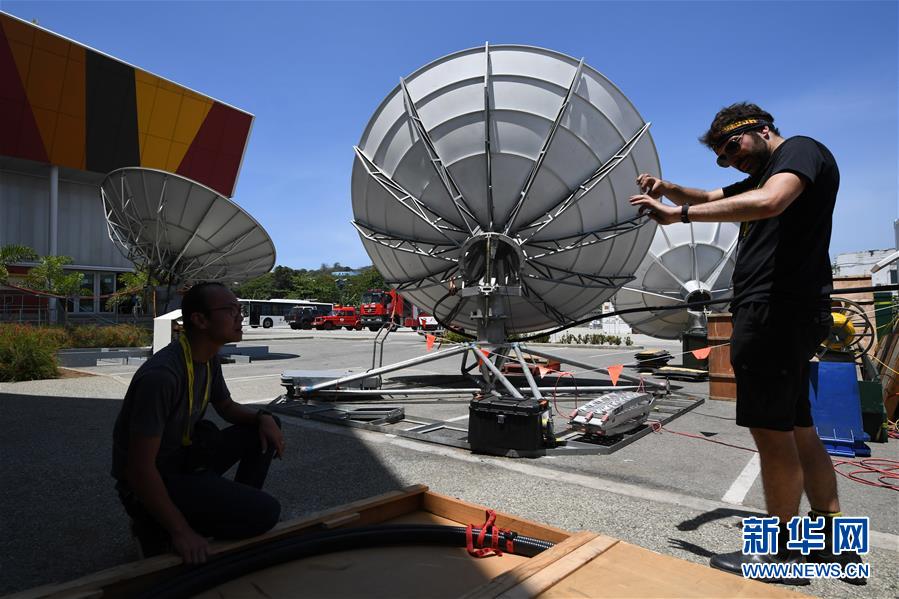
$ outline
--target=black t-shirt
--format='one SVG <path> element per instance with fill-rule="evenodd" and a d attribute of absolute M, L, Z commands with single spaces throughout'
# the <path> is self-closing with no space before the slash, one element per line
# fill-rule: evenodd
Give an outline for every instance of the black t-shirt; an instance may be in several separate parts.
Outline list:
<path fill-rule="evenodd" d="M 806 183 L 804 190 L 780 215 L 766 219 L 741 223 L 735 270 L 733 274 L 734 300 L 731 304 L 732 310 L 747 302 L 762 301 L 810 311 L 829 307 L 827 296 L 832 290 L 832 274 L 829 253 L 833 212 L 839 185 L 839 171 L 834 157 L 824 145 L 809 137 L 797 136 L 785 140 L 773 153 L 761 175 L 751 177 L 723 189 L 726 198 L 763 186 L 768 179 L 777 173 L 792 172 Z"/>
<path fill-rule="evenodd" d="M 112 474 L 116 479 L 124 481 L 128 455 L 128 445 L 131 434 L 161 437 L 156 463 L 161 473 L 177 471 L 182 467 L 182 437 L 187 426 L 188 398 L 188 378 L 185 359 L 177 339 L 146 361 L 134 375 L 125 396 L 122 407 L 116 421 L 113 434 L 113 457 Z M 206 364 L 194 362 L 194 401 L 190 419 L 190 430 L 204 415 L 203 399 L 206 388 L 207 371 Z M 210 404 L 218 405 L 231 398 L 223 377 L 220 359 L 216 356 L 209 362 L 211 374 Z"/>

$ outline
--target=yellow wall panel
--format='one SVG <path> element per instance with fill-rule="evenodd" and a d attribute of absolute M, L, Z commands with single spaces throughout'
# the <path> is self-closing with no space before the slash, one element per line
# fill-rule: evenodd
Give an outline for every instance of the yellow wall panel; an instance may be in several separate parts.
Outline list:
<path fill-rule="evenodd" d="M 156 76 L 146 72 L 139 69 L 135 69 L 135 81 L 140 82 L 147 83 L 155 86 L 158 84 L 159 78 Z"/>
<path fill-rule="evenodd" d="M 147 165 L 142 157 L 144 156 L 145 144 L 150 125 L 150 121 L 155 103 L 158 82 L 160 78 L 135 68 L 134 72 L 136 89 L 136 108 L 138 124 L 138 134 L 142 167 Z"/>
<path fill-rule="evenodd" d="M 64 114 L 84 120 L 86 113 L 85 103 L 86 99 L 85 90 L 85 69 L 84 50 L 73 44 L 69 53 L 66 68 L 61 101 L 59 105 L 59 111 Z"/>
<path fill-rule="evenodd" d="M 183 143 L 190 144 L 193 140 L 210 110 L 212 106 L 212 102 L 203 102 L 185 95 L 182 100 L 177 122 L 174 133 L 173 140 Z"/>
<path fill-rule="evenodd" d="M 86 169 L 85 150 L 85 123 L 84 119 L 60 113 L 58 119 L 53 147 L 49 151 L 51 162 L 79 169 Z"/>
<path fill-rule="evenodd" d="M 6 36 L 9 41 L 14 41 L 22 43 L 30 47 L 34 42 L 35 33 L 37 29 L 26 23 L 10 18 L 3 18 L 2 23 Z"/>
<path fill-rule="evenodd" d="M 172 142 L 168 160 L 165 170 L 175 173 L 180 165 L 181 161 L 189 148 L 188 144 L 177 142 Z"/>
<path fill-rule="evenodd" d="M 30 103 L 33 107 L 51 110 L 58 110 L 60 102 L 62 89 L 65 76 L 67 57 L 52 53 L 35 47 L 32 54 L 31 64 L 26 92 Z"/>
<path fill-rule="evenodd" d="M 180 95 L 186 91 L 183 87 L 172 83 L 161 78 L 158 78 L 158 85 L 160 88 L 170 92 L 175 93 Z"/>
<path fill-rule="evenodd" d="M 148 130 L 148 134 L 171 140 L 181 102 L 180 94 L 172 93 L 161 86 L 157 88 L 155 103 L 152 112 Z"/>
<path fill-rule="evenodd" d="M 165 139 L 156 137 L 148 134 L 142 148 L 141 161 L 141 166 L 148 168 L 154 168 L 164 170 L 169 170 L 166 168 L 167 158 L 171 142 Z"/>
<path fill-rule="evenodd" d="M 157 90 L 156 86 L 143 81 L 136 81 L 136 93 L 137 111 L 138 129 L 140 133 L 145 134 L 149 131 L 149 126 Z"/>
<path fill-rule="evenodd" d="M 69 47 L 75 45 L 65 39 L 35 28 L 34 41 L 34 45 L 35 49 L 40 49 L 57 55 L 63 57 L 67 57 Z"/>

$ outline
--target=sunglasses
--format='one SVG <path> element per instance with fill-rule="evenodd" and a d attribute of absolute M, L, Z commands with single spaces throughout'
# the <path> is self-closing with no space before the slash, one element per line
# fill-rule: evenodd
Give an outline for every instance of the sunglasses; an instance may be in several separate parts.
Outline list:
<path fill-rule="evenodd" d="M 729 166 L 729 158 L 737 153 L 741 147 L 742 138 L 746 132 L 743 132 L 737 136 L 733 137 L 726 142 L 723 147 L 721 153 L 717 156 L 716 161 L 719 166 L 724 167 Z"/>
<path fill-rule="evenodd" d="M 231 305 L 218 307 L 214 308 L 210 308 L 208 311 L 211 313 L 217 311 L 223 311 L 227 310 L 230 317 L 235 318 L 242 313 L 241 307 L 239 305 L 235 305 Z"/>

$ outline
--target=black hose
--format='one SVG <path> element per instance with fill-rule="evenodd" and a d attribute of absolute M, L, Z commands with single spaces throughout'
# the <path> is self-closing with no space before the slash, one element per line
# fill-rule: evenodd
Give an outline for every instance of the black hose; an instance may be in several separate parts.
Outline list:
<path fill-rule="evenodd" d="M 146 589 L 137 596 L 142 599 L 161 597 L 172 598 L 189 597 L 257 570 L 308 557 L 341 551 L 393 545 L 435 545 L 456 547 L 466 545 L 465 527 L 429 525 L 401 524 L 342 529 L 276 540 L 272 542 L 216 557 L 205 564 L 189 568 L 171 578 Z M 513 554 L 532 557 L 553 546 L 552 542 L 519 535 L 511 531 L 509 536 L 514 542 Z M 500 533 L 499 547 L 505 552 L 506 534 Z M 475 538 L 481 531 L 476 527 L 473 531 Z"/>
<path fill-rule="evenodd" d="M 474 340 L 477 338 L 476 337 L 468 333 L 463 329 L 457 328 L 443 321 L 439 316 L 436 309 L 449 297 L 454 293 L 448 292 L 436 302 L 433 308 L 434 318 L 443 328 L 466 338 Z M 464 300 L 460 300 L 456 307 L 450 310 L 448 315 L 453 317 Z"/>

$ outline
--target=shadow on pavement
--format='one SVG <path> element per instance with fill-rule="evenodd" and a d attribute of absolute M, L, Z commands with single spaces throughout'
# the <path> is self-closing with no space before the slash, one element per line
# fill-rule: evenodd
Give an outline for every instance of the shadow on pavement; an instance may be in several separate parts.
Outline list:
<path fill-rule="evenodd" d="M 681 531 L 691 531 L 696 530 L 705 524 L 722 519 L 734 517 L 739 517 L 743 518 L 760 516 L 758 511 L 754 511 L 726 508 L 718 508 L 711 511 L 702 513 L 694 518 L 682 522 L 677 525 L 677 529 Z"/>
<path fill-rule="evenodd" d="M 5 424 L 3 458 L 0 462 L 0 501 L 3 505 L 0 542 L 0 553 L 3 557 L 0 595 L 54 582 L 62 582 L 137 559 L 136 547 L 128 528 L 128 519 L 118 499 L 110 473 L 113 426 L 122 402 L 118 400 L 0 394 L 0 419 Z M 299 428 L 285 421 L 284 430 L 287 449 L 284 459 L 273 462 L 265 488 L 281 501 L 283 521 L 405 486 L 355 437 Z M 211 419 L 221 422 L 211 409 Z"/>

